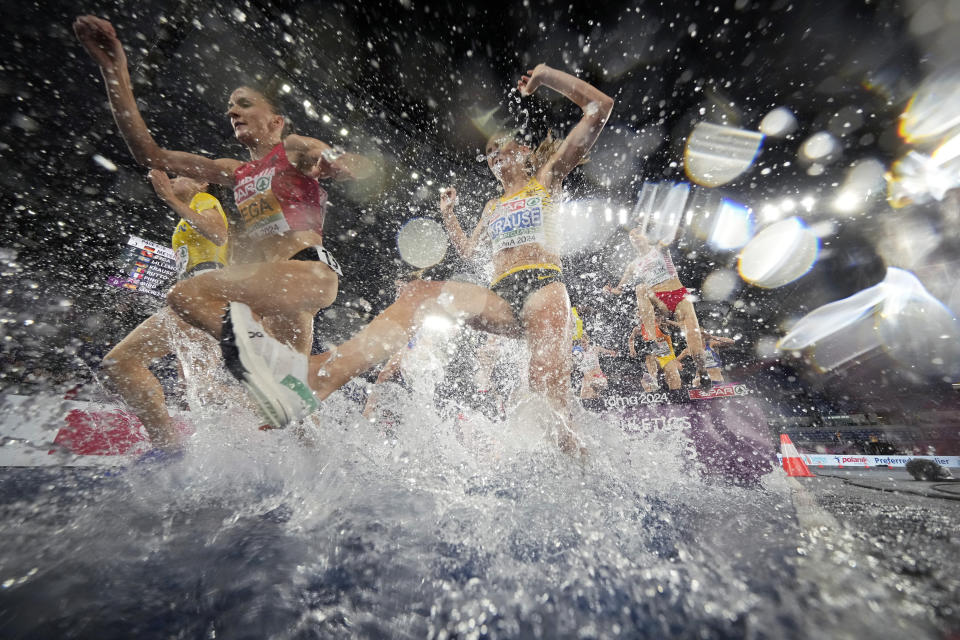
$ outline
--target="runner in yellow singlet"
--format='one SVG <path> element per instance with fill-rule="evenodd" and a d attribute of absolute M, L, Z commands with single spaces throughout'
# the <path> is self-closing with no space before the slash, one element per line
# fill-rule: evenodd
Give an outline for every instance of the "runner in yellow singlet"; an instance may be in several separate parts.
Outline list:
<path fill-rule="evenodd" d="M 679 362 L 675 352 L 673 342 L 670 336 L 662 332 L 659 326 L 655 325 L 655 336 L 648 335 L 645 324 L 642 323 L 634 327 L 629 337 L 628 345 L 629 353 L 632 358 L 644 357 L 646 370 L 641 382 L 644 391 L 651 392 L 659 388 L 657 376 L 659 370 L 663 370 L 668 389 L 673 390 L 680 390 L 682 383 L 679 368 Z M 638 351 L 638 343 L 644 345 Z"/>
<path fill-rule="evenodd" d="M 148 368 L 153 361 L 175 352 L 176 341 L 189 340 L 205 346 L 209 356 L 202 365 L 219 366 L 219 350 L 215 341 L 201 331 L 180 320 L 167 306 L 139 325 L 107 354 L 103 361 L 102 371 L 109 382 L 138 417 L 146 430 L 154 447 L 168 449 L 177 446 L 179 437 L 168 413 L 161 384 Z M 228 249 L 227 240 L 228 227 L 226 215 L 217 199 L 204 191 L 208 185 L 185 177 L 179 177 L 171 181 L 163 171 L 150 171 L 150 178 L 158 195 L 181 217 L 172 236 L 172 245 L 177 259 L 178 279 L 184 279 L 205 271 L 219 269 L 226 265 Z"/>

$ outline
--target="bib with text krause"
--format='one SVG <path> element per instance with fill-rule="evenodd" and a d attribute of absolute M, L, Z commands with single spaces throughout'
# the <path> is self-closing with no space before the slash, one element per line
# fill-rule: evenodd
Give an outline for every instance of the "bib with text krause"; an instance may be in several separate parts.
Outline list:
<path fill-rule="evenodd" d="M 546 232 L 544 222 L 544 199 L 541 194 L 526 196 L 520 196 L 498 204 L 487 227 L 494 253 L 507 249 L 529 244 L 546 244 Z"/>
<path fill-rule="evenodd" d="M 276 167 L 267 167 L 253 175 L 245 177 L 234 186 L 235 201 L 240 212 L 246 235 L 253 239 L 260 239 L 272 235 L 279 235 L 289 231 L 290 227 L 283 213 L 280 203 L 272 189 L 272 183 Z"/>

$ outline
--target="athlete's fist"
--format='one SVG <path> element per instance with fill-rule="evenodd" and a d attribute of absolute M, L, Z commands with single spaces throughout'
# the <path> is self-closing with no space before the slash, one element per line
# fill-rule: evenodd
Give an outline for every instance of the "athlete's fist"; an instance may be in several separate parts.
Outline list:
<path fill-rule="evenodd" d="M 528 70 L 521 78 L 518 82 L 517 89 L 522 96 L 528 96 L 534 93 L 538 87 L 542 84 L 544 75 L 549 72 L 550 68 L 545 64 L 542 63 L 537 65 L 534 69 Z"/>
<path fill-rule="evenodd" d="M 457 190 L 453 187 L 446 187 L 440 190 L 440 209 L 443 214 L 451 214 L 457 201 Z"/>
<path fill-rule="evenodd" d="M 88 15 L 78 17 L 73 24 L 75 34 L 88 53 L 100 67 L 110 67 L 125 61 L 125 55 L 121 44 L 111 23 L 103 19 Z"/>
<path fill-rule="evenodd" d="M 163 200 L 168 201 L 175 198 L 172 182 L 165 171 L 153 169 L 147 174 L 156 192 Z"/>
<path fill-rule="evenodd" d="M 341 158 L 345 155 L 345 151 L 341 147 L 325 145 L 323 149 L 317 154 L 317 160 L 308 173 L 309 176 L 315 179 L 332 179 L 341 180 L 348 179 L 353 177 L 347 167 L 341 162 Z"/>

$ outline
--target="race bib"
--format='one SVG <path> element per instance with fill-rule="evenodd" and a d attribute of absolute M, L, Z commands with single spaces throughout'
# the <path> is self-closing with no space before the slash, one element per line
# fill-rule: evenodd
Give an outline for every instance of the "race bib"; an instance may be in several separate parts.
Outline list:
<path fill-rule="evenodd" d="M 338 276 L 343 277 L 343 274 L 340 266 L 338 262 L 331 253 L 321 246 L 315 247 L 317 252 L 319 261 L 329 266 Z"/>
<path fill-rule="evenodd" d="M 720 366 L 719 362 L 712 350 L 708 348 L 704 348 L 705 358 L 705 368 L 716 368 Z"/>
<path fill-rule="evenodd" d="M 272 235 L 280 235 L 290 230 L 279 201 L 272 190 L 272 180 L 276 171 L 276 167 L 267 167 L 256 174 L 248 176 L 235 185 L 234 189 L 235 201 L 240 212 L 245 232 L 249 238 L 259 239 Z"/>
<path fill-rule="evenodd" d="M 487 229 L 495 253 L 507 249 L 533 243 L 546 244 L 546 235 L 543 216 L 543 198 L 540 194 L 527 197 L 520 197 L 498 205 L 495 210 Z"/>
<path fill-rule="evenodd" d="M 177 273 L 178 279 L 184 276 L 187 270 L 189 263 L 189 248 L 184 244 L 177 248 L 175 255 Z"/>
<path fill-rule="evenodd" d="M 672 276 L 665 262 L 661 257 L 659 251 L 651 250 L 644 256 L 637 261 L 637 271 L 639 280 L 649 286 L 654 286 L 672 278 Z"/>

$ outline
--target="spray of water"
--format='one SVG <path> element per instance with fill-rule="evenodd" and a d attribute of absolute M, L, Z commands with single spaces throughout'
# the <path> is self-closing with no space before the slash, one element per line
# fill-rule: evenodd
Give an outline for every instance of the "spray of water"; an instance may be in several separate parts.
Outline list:
<path fill-rule="evenodd" d="M 229 414 L 211 404 L 190 413 L 196 429 L 185 458 L 165 466 L 131 466 L 118 475 L 56 472 L 5 504 L 1 531 L 5 541 L 0 568 L 6 602 L 3 624 L 10 637 L 399 637 L 742 637 L 759 628 L 783 637 L 805 637 L 826 617 L 851 636 L 894 637 L 915 620 L 891 614 L 882 630 L 873 626 L 872 605 L 884 606 L 893 596 L 869 575 L 835 559 L 855 552 L 825 531 L 810 539 L 792 515 L 791 488 L 780 474 L 763 476 L 748 489 L 730 484 L 715 456 L 732 437 L 734 468 L 750 457 L 747 439 L 718 431 L 708 433 L 709 447 L 691 437 L 690 421 L 668 411 L 659 419 L 576 413 L 574 421 L 591 454 L 580 462 L 560 454 L 548 434 L 551 414 L 538 398 L 521 391 L 504 423 L 467 409 L 439 410 L 423 392 L 392 388 L 379 397 L 395 420 L 388 426 L 362 418 L 349 390 L 335 394 L 301 429 L 261 432 L 252 413 L 236 406 Z M 744 410 L 733 406 L 722 418 L 732 424 Z"/>

